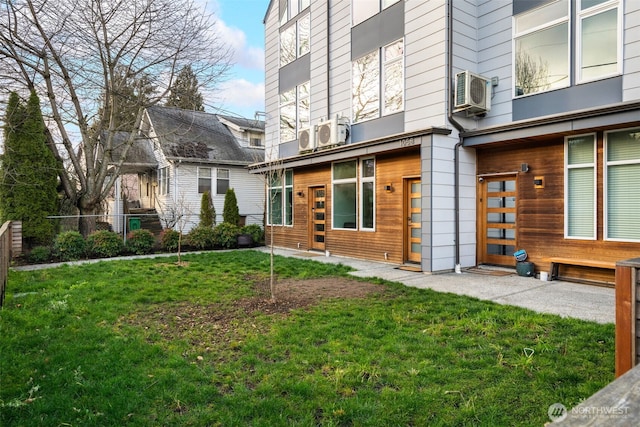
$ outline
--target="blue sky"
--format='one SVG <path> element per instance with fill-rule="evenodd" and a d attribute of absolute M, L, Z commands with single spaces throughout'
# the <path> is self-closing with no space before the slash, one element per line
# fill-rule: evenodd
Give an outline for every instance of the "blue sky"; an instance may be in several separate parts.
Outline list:
<path fill-rule="evenodd" d="M 215 14 L 217 29 L 223 42 L 231 46 L 235 53 L 232 61 L 234 65 L 226 81 L 221 84 L 217 93 L 213 97 L 203 93 L 205 100 L 205 110 L 211 112 L 219 108 L 224 115 L 233 113 L 248 118 L 253 118 L 256 111 L 264 111 L 264 29 L 263 20 L 270 0 L 201 0 L 207 2 L 207 9 Z"/>

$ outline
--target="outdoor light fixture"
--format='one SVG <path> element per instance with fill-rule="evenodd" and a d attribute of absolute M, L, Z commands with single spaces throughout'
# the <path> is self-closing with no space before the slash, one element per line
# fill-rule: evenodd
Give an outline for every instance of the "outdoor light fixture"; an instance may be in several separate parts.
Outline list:
<path fill-rule="evenodd" d="M 304 195 L 303 191 L 299 191 L 296 193 L 298 197 L 304 197 Z"/>
<path fill-rule="evenodd" d="M 389 184 L 384 186 L 385 191 L 389 193 L 393 192 L 393 188 L 391 183 Z"/>

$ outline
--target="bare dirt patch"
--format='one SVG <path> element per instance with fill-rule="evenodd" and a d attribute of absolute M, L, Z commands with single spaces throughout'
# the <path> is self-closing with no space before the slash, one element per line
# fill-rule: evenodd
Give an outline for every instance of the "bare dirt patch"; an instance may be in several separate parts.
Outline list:
<path fill-rule="evenodd" d="M 305 308 L 316 304 L 323 300 L 331 298 L 363 298 L 372 294 L 381 294 L 385 292 L 385 287 L 381 285 L 338 277 L 301 280 L 289 279 L 276 282 L 276 301 L 271 301 L 268 278 L 246 278 L 254 283 L 255 296 L 238 300 L 230 304 L 221 304 L 199 305 L 185 302 L 169 304 L 163 304 L 150 307 L 148 311 L 133 313 L 119 320 L 124 323 L 142 327 L 148 332 L 149 340 L 155 342 L 160 338 L 164 340 L 187 339 L 192 346 L 197 347 L 194 351 L 208 351 L 219 345 L 233 346 L 237 342 L 242 341 L 245 336 L 253 332 L 266 332 L 269 323 L 255 321 L 259 315 L 286 316 L 291 310 Z"/>

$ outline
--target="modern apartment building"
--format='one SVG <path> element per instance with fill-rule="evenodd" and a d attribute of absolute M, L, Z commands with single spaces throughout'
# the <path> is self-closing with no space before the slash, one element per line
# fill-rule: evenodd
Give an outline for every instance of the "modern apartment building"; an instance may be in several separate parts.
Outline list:
<path fill-rule="evenodd" d="M 612 261 L 640 255 L 640 2 L 619 0 L 313 0 L 273 0 L 266 11 L 266 161 L 254 171 L 277 170 L 283 172 L 268 182 L 268 225 L 274 227 L 274 245 L 415 266 L 426 273 L 484 264 L 515 265 L 514 252 L 524 248 L 538 270 L 547 270 L 550 257 L 566 257 Z M 612 270 L 568 265 L 561 267 L 573 277 L 607 279 Z"/>

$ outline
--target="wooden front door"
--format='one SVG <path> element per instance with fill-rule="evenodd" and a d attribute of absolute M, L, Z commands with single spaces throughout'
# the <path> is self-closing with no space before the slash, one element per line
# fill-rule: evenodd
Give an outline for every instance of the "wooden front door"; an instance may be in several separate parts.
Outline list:
<path fill-rule="evenodd" d="M 417 179 L 406 179 L 404 188 L 405 190 L 405 207 L 404 211 L 406 215 L 404 231 L 405 253 L 405 260 L 409 262 L 421 263 L 421 227 L 422 223 L 421 210 L 421 180 Z"/>
<path fill-rule="evenodd" d="M 326 206 L 326 191 L 324 186 L 320 187 L 311 187 L 309 190 L 310 195 L 309 202 L 309 241 L 310 239 L 309 249 L 325 251 Z"/>
<path fill-rule="evenodd" d="M 517 205 L 516 174 L 510 175 L 482 176 L 478 183 L 478 263 L 511 266 L 515 265 L 515 259 L 513 255 L 517 247 L 516 237 Z"/>

